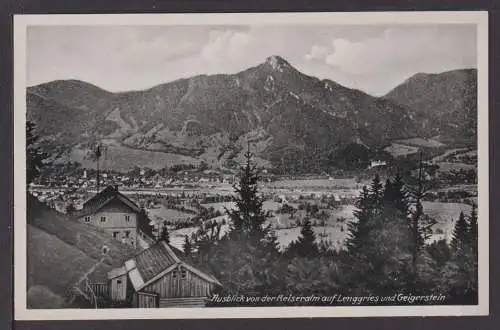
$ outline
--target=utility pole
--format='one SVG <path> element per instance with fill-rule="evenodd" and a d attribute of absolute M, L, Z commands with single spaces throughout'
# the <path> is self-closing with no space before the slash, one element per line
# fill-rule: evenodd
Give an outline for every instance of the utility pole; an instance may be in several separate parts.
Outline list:
<path fill-rule="evenodd" d="M 100 158 L 102 155 L 101 145 L 102 144 L 98 143 L 95 150 L 96 164 L 96 188 L 98 194 L 100 190 Z"/>
<path fill-rule="evenodd" d="M 418 180 L 416 188 L 412 188 L 408 187 L 413 196 L 415 205 L 415 209 L 414 213 L 411 218 L 411 222 L 412 250 L 411 252 L 412 256 L 412 269 L 413 285 L 416 285 L 417 277 L 418 277 L 417 270 L 418 255 L 419 253 L 421 241 L 424 237 L 421 237 L 421 222 L 423 213 L 422 200 L 425 194 L 423 183 L 423 168 L 422 153 L 420 150 L 419 157 L 419 161 Z"/>
<path fill-rule="evenodd" d="M 95 146 L 94 151 L 94 155 L 96 162 L 96 181 L 97 179 L 96 186 L 97 192 L 98 194 L 100 189 L 101 167 L 101 158 L 103 155 L 106 160 L 107 156 L 107 146 L 103 145 L 102 142 L 98 142 Z"/>
<path fill-rule="evenodd" d="M 422 212 L 421 208 L 422 208 L 421 204 L 422 192 L 422 151 L 419 154 L 419 164 L 418 183 L 416 195 L 416 214 L 413 218 L 412 230 L 413 234 L 413 238 L 415 246 L 413 252 L 412 264 L 414 271 L 416 270 L 417 258 L 418 254 L 419 228 L 419 222 Z"/>
<path fill-rule="evenodd" d="M 247 139 L 247 152 L 250 156 L 250 140 Z"/>

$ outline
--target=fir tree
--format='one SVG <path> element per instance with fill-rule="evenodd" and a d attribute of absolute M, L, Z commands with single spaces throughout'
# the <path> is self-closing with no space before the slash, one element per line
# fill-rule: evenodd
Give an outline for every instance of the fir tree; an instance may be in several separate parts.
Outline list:
<path fill-rule="evenodd" d="M 361 192 L 360 197 L 356 200 L 355 205 L 357 209 L 352 213 L 357 220 L 348 223 L 348 231 L 347 238 L 345 244 L 348 250 L 352 252 L 353 251 L 360 246 L 365 239 L 367 234 L 369 222 L 371 218 L 372 214 L 372 206 L 370 194 L 367 187 L 365 185 Z"/>
<path fill-rule="evenodd" d="M 464 216 L 463 212 L 461 212 L 457 221 L 455 225 L 451 242 L 451 247 L 453 252 L 458 252 L 463 249 L 467 243 L 469 231 L 469 226 Z"/>
<path fill-rule="evenodd" d="M 40 139 L 35 133 L 35 129 L 36 127 L 34 123 L 27 121 L 26 126 L 26 183 L 28 184 L 32 182 L 36 177 L 38 177 L 44 164 L 44 160 L 49 156 L 46 153 L 42 152 L 40 148 L 35 143 Z"/>
<path fill-rule="evenodd" d="M 438 267 L 442 267 L 445 263 L 449 261 L 451 257 L 451 253 L 450 248 L 446 241 L 446 239 L 440 239 L 442 240 L 432 242 L 428 247 L 427 245 L 427 250 L 429 254 L 433 259 L 436 263 Z"/>
<path fill-rule="evenodd" d="M 187 257 L 191 257 L 193 250 L 192 244 L 190 240 L 186 234 L 184 241 L 183 245 L 183 249 L 184 253 Z"/>
<path fill-rule="evenodd" d="M 418 267 L 419 257 L 425 244 L 425 240 L 430 236 L 431 228 L 435 222 L 434 220 L 424 214 L 422 202 L 423 199 L 427 193 L 427 189 L 424 183 L 423 170 L 422 153 L 419 154 L 419 166 L 417 182 L 415 187 L 408 187 L 414 209 L 411 213 L 409 219 L 409 226 L 411 234 L 410 239 L 411 243 L 412 263 L 412 267 L 414 290 L 416 290 L 418 279 Z"/>
<path fill-rule="evenodd" d="M 316 236 L 313 230 L 310 219 L 306 218 L 303 223 L 301 230 L 300 235 L 296 241 L 291 244 L 288 250 L 288 255 L 294 255 L 302 257 L 313 257 L 317 256 L 319 251 L 318 246 L 316 242 Z"/>
<path fill-rule="evenodd" d="M 405 288 L 409 280 L 409 268 L 411 257 L 409 245 L 410 235 L 404 207 L 404 192 L 399 178 L 397 185 L 389 179 L 385 188 L 380 182 L 379 178 L 375 177 L 369 190 L 364 188 L 356 203 L 357 210 L 353 213 L 359 221 L 349 223 L 347 245 L 348 249 L 345 262 L 346 282 L 353 294 L 370 292 L 380 294 L 386 294 L 398 289 Z M 366 276 L 369 272 L 370 276 Z"/>
<path fill-rule="evenodd" d="M 476 210 L 473 210 L 468 223 L 462 211 L 456 223 L 450 245 L 451 247 L 451 258 L 443 268 L 440 275 L 441 281 L 441 289 L 449 294 L 453 302 L 466 304 L 477 303 L 478 273 L 478 264 L 477 253 L 471 245 L 473 242 L 473 237 L 471 234 L 475 231 L 471 227 L 471 223 L 477 222 L 474 219 Z"/>
<path fill-rule="evenodd" d="M 377 173 L 372 181 L 370 189 L 370 195 L 371 199 L 372 207 L 374 211 L 380 211 L 380 207 L 383 200 L 384 194 L 384 187 L 380 179 L 380 177 Z"/>
<path fill-rule="evenodd" d="M 280 263 L 277 238 L 271 230 L 270 225 L 264 225 L 268 218 L 268 213 L 263 208 L 263 199 L 258 194 L 258 176 L 256 166 L 251 162 L 252 155 L 248 149 L 245 155 L 246 160 L 245 165 L 241 170 L 241 174 L 238 183 L 234 185 L 236 209 L 226 211 L 232 222 L 232 227 L 227 235 L 217 248 L 216 256 L 213 260 L 217 262 L 216 268 L 224 269 L 224 273 L 220 275 L 225 281 L 228 287 L 239 291 L 250 290 L 261 292 L 265 292 L 276 289 L 277 286 L 282 285 Z"/>
<path fill-rule="evenodd" d="M 258 189 L 257 184 L 259 178 L 256 167 L 251 161 L 252 155 L 249 150 L 245 154 L 246 164 L 241 170 L 241 175 L 238 183 L 233 186 L 237 195 L 235 198 L 236 208 L 232 210 L 225 209 L 232 222 L 232 227 L 231 235 L 234 237 L 239 237 L 253 240 L 255 244 L 265 238 L 270 230 L 263 225 L 268 217 L 268 213 L 263 208 L 263 199 L 258 194 Z"/>
<path fill-rule="evenodd" d="M 468 231 L 469 243 L 473 253 L 476 258 L 477 258 L 478 254 L 478 220 L 476 207 L 475 203 L 472 208 L 471 214 L 469 218 L 468 227 Z"/>
<path fill-rule="evenodd" d="M 383 202 L 385 203 L 391 201 L 392 197 L 393 190 L 392 187 L 392 182 L 389 177 L 386 181 L 384 190 L 383 191 Z"/>
<path fill-rule="evenodd" d="M 264 245 L 265 249 L 267 249 L 269 253 L 274 254 L 278 254 L 280 249 L 279 248 L 279 242 L 277 234 L 273 230 L 269 230 L 269 231 L 264 239 Z"/>
<path fill-rule="evenodd" d="M 166 243 L 170 243 L 170 239 L 168 229 L 166 222 L 164 222 L 162 227 L 160 235 L 159 240 L 162 240 L 166 242 Z"/>
<path fill-rule="evenodd" d="M 384 202 L 385 206 L 391 208 L 401 216 L 407 217 L 409 210 L 409 206 L 408 197 L 402 177 L 397 173 L 393 181 L 387 180 L 384 192 Z"/>
<path fill-rule="evenodd" d="M 141 207 L 141 209 L 137 217 L 137 223 L 138 229 L 144 233 L 145 234 L 152 238 L 154 237 L 153 232 L 153 227 L 150 223 L 150 220 L 148 216 L 147 212 L 144 207 Z"/>
<path fill-rule="evenodd" d="M 213 254 L 218 252 L 214 250 L 219 244 L 221 240 L 221 229 L 222 225 L 214 220 L 214 221 L 207 220 L 201 223 L 199 228 L 192 236 L 191 246 L 192 254 L 196 256 L 197 260 L 202 264 L 209 266 L 213 258 Z"/>

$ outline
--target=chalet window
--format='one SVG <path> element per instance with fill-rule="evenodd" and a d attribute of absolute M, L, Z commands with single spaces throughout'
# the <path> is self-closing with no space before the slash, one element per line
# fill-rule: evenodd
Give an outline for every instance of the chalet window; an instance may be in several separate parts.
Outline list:
<path fill-rule="evenodd" d="M 114 233 L 113 231 L 113 238 L 116 238 L 114 239 L 118 238 L 119 232 L 115 231 Z"/>
<path fill-rule="evenodd" d="M 125 219 L 128 223 L 130 220 L 130 215 L 125 215 Z"/>
<path fill-rule="evenodd" d="M 182 279 L 186 279 L 187 277 L 187 273 L 186 269 L 182 268 L 181 269 L 181 277 Z"/>
<path fill-rule="evenodd" d="M 125 237 L 128 238 L 130 237 L 130 231 L 125 231 Z"/>
<path fill-rule="evenodd" d="M 173 279 L 177 278 L 177 273 L 178 273 L 177 269 L 174 269 L 172 272 L 172 278 L 175 278 Z"/>
<path fill-rule="evenodd" d="M 105 216 L 101 216 L 100 220 L 101 222 L 105 222 L 106 221 L 106 217 Z"/>
<path fill-rule="evenodd" d="M 86 223 L 90 222 L 91 218 L 90 216 L 85 216 L 84 220 Z"/>
<path fill-rule="evenodd" d="M 121 284 L 123 282 L 120 280 L 121 279 L 117 280 L 117 284 Z"/>

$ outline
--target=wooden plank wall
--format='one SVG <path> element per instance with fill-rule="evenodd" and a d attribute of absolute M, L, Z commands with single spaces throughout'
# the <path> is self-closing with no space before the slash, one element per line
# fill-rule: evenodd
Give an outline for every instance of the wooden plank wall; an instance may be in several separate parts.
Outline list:
<path fill-rule="evenodd" d="M 110 286 L 109 290 L 110 298 L 115 301 L 122 301 L 126 299 L 126 292 L 128 283 L 127 281 L 128 279 L 126 274 L 124 274 L 120 276 L 113 279 L 109 282 Z M 116 282 L 120 280 L 122 282 L 120 285 Z"/>
<path fill-rule="evenodd" d="M 141 292 L 139 292 L 135 295 L 137 295 L 137 307 L 140 308 L 157 308 L 158 306 L 158 296 L 157 294 L 153 294 Z"/>
<path fill-rule="evenodd" d="M 197 275 L 187 270 L 185 279 L 181 279 L 181 272 L 177 271 L 177 277 L 173 278 L 173 272 L 170 272 L 155 282 L 149 285 L 142 290 L 143 292 L 158 293 L 161 298 L 199 297 L 204 297 L 208 296 L 213 288 L 211 283 L 203 279 Z"/>
<path fill-rule="evenodd" d="M 159 306 L 160 308 L 177 307 L 205 307 L 205 297 L 193 297 L 189 298 L 164 298 L 159 300 Z"/>

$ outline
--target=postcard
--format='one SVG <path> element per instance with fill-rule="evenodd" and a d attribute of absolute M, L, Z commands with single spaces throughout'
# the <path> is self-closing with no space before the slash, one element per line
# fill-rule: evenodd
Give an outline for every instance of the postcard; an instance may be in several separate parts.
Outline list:
<path fill-rule="evenodd" d="M 15 318 L 19 320 L 326 317 L 484 315 L 489 314 L 488 79 L 488 12 L 450 12 L 267 13 L 62 15 L 14 15 L 15 121 L 15 224 Z"/>

